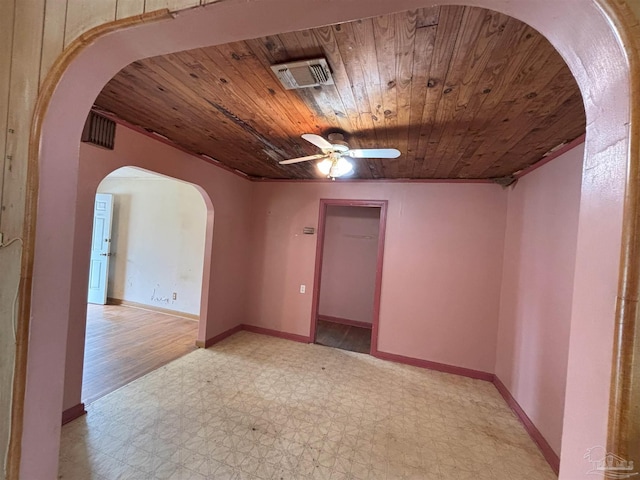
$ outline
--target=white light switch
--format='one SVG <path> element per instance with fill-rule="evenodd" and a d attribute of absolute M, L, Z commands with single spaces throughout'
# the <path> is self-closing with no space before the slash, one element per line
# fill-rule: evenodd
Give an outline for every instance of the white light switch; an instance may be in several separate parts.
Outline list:
<path fill-rule="evenodd" d="M 306 291 L 306 286 L 304 285 L 300 285 L 299 293 L 304 294 Z"/>

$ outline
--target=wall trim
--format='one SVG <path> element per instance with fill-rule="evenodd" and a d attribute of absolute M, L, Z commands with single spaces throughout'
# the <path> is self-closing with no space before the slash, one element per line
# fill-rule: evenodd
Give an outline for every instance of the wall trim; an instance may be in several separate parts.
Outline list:
<path fill-rule="evenodd" d="M 208 348 L 213 345 L 225 339 L 242 330 L 243 330 L 242 325 L 238 325 L 215 336 L 204 341 L 196 340 L 196 346 L 200 348 Z"/>
<path fill-rule="evenodd" d="M 208 348 L 241 331 L 246 331 L 254 333 L 303 343 L 311 343 L 310 338 L 306 336 L 285 332 L 247 324 L 239 324 L 211 338 L 204 341 L 196 341 L 196 345 L 201 348 Z"/>
<path fill-rule="evenodd" d="M 584 143 L 586 138 L 586 134 L 583 134 L 578 137 L 562 146 L 562 147 L 537 161 L 537 162 L 522 170 L 518 173 L 514 175 L 517 180 L 545 165 L 553 160 L 558 157 Z"/>
<path fill-rule="evenodd" d="M 324 315 L 317 315 L 317 319 L 327 322 L 352 326 L 363 328 L 372 329 L 372 323 L 371 323 L 343 318 Z"/>
<path fill-rule="evenodd" d="M 250 176 L 239 170 L 227 166 L 218 160 L 208 155 L 197 153 L 181 146 L 164 136 L 126 121 L 110 111 L 95 107 L 91 110 L 110 119 L 117 124 L 169 146 L 208 163 L 251 182 L 266 183 L 299 183 L 303 184 L 320 183 L 329 183 L 333 180 L 326 178 L 297 179 L 267 178 Z M 346 183 L 406 183 L 449 184 L 496 184 L 493 180 L 484 178 L 471 179 L 457 178 L 393 178 L 371 179 L 343 178 L 337 182 Z M 541 157 L 538 161 L 513 175 L 517 180 L 543 166 L 561 155 L 585 142 L 586 134 L 582 134 L 554 152 L 545 157 Z"/>
<path fill-rule="evenodd" d="M 64 425 L 86 414 L 85 405 L 84 403 L 80 403 L 74 406 L 67 409 L 62 412 L 62 419 L 61 424 Z"/>
<path fill-rule="evenodd" d="M 164 308 L 153 305 L 144 304 L 122 299 L 111 297 L 107 297 L 107 305 L 124 306 L 131 307 L 140 309 L 147 310 L 170 315 L 198 321 L 200 320 L 200 316 L 195 314 L 188 313 Z"/>
<path fill-rule="evenodd" d="M 250 325 L 246 324 L 242 324 L 241 327 L 242 330 L 254 333 L 275 337 L 298 342 L 303 343 L 311 343 L 310 337 L 302 335 L 279 331 L 258 326 Z"/>
<path fill-rule="evenodd" d="M 98 108 L 92 108 L 93 111 L 114 121 L 116 124 L 134 131 L 182 152 L 195 157 L 206 162 L 215 167 L 219 168 L 246 180 L 252 181 L 252 178 L 240 171 L 227 166 L 216 159 L 207 155 L 196 153 L 180 146 L 162 135 L 145 129 L 141 127 L 128 122 L 109 111 Z"/>
<path fill-rule="evenodd" d="M 183 147 L 175 143 L 162 135 L 147 130 L 141 127 L 128 122 L 109 111 L 98 108 L 94 108 L 91 110 L 112 120 L 117 124 L 185 153 L 251 182 L 264 183 L 276 182 L 281 183 L 297 183 L 302 184 L 325 183 L 331 183 L 332 179 L 324 178 L 298 179 L 286 179 L 255 177 L 246 174 L 239 170 L 234 169 L 225 165 L 218 160 L 205 154 L 200 154 Z M 456 184 L 497 184 L 490 179 L 458 179 L 419 178 L 417 179 L 407 178 L 373 179 L 357 179 L 343 178 L 334 181 L 340 183 L 374 183 L 378 184 L 391 183 L 403 183 Z M 517 175 L 518 179 L 522 174 Z"/>
<path fill-rule="evenodd" d="M 457 366 L 420 359 L 376 350 L 372 355 L 377 358 L 393 362 L 446 373 L 457 375 L 489 382 L 493 382 L 494 378 L 494 374 L 487 372 L 475 370 Z"/>
<path fill-rule="evenodd" d="M 489 382 L 494 384 L 499 393 L 521 423 L 528 434 L 540 450 L 543 456 L 555 473 L 559 473 L 560 460 L 558 456 L 537 428 L 500 379 L 492 373 L 400 355 L 386 352 L 377 351 L 371 354 L 378 359 L 417 367 Z M 237 333 L 243 331 L 304 343 L 310 343 L 310 337 L 290 333 L 247 324 L 240 324 L 225 331 L 203 342 L 196 340 L 196 345 L 201 348 L 208 348 Z M 62 412 L 62 426 L 86 414 L 84 403 L 80 403 Z M 338 323 L 346 322 L 365 323 L 351 320 L 319 315 L 317 319 Z"/>
<path fill-rule="evenodd" d="M 538 447 L 546 460 L 557 476 L 559 474 L 560 458 L 555 452 L 535 425 L 499 378 L 494 375 L 493 383 L 496 388 L 503 398 L 520 421 L 531 438 Z"/>
<path fill-rule="evenodd" d="M 376 184 L 393 183 L 422 183 L 445 184 L 491 184 L 498 185 L 490 179 L 461 179 L 457 178 L 451 179 L 427 178 L 395 178 L 367 179 L 345 178 L 340 178 L 334 181 L 328 178 L 296 179 L 282 179 L 274 178 L 248 177 L 250 181 L 261 183 L 299 183 L 303 184 L 312 183 L 372 183 Z"/>
<path fill-rule="evenodd" d="M 429 370 L 437 371 L 492 383 L 523 426 L 525 430 L 537 446 L 552 469 L 557 475 L 559 471 L 560 461 L 558 456 L 534 424 L 503 383 L 495 374 L 487 372 L 400 355 L 386 352 L 376 351 L 371 353 L 373 357 L 383 360 L 412 366 Z M 240 331 L 245 331 L 303 343 L 311 343 L 311 338 L 304 336 L 246 324 L 240 324 L 204 342 L 195 342 L 198 346 L 207 348 L 227 338 Z M 317 317 L 321 319 L 322 315 Z"/>
<path fill-rule="evenodd" d="M 547 441 L 523 409 L 518 403 L 507 388 L 497 376 L 491 373 L 445 364 L 384 352 L 376 351 L 371 355 L 380 359 L 413 366 L 423 368 L 485 381 L 493 383 L 496 388 L 506 403 L 514 413 L 524 428 L 527 433 L 539 449 L 547 462 L 557 476 L 559 473 L 560 459 Z"/>

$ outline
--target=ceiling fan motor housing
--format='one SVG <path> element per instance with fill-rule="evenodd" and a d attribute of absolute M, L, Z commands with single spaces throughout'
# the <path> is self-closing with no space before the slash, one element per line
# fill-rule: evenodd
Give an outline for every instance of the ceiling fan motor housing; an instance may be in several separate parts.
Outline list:
<path fill-rule="evenodd" d="M 353 171 L 353 165 L 347 158 L 397 158 L 401 153 L 396 149 L 385 148 L 379 149 L 359 149 L 351 150 L 349 146 L 344 140 L 343 134 L 337 133 L 332 133 L 328 135 L 328 140 L 317 134 L 303 134 L 302 138 L 312 144 L 321 150 L 321 154 L 312 155 L 279 161 L 280 164 L 290 164 L 315 160 L 320 160 L 317 164 L 318 170 L 331 179 L 349 174 Z"/>
<path fill-rule="evenodd" d="M 335 152 L 336 151 L 342 153 L 349 151 L 350 147 L 344 139 L 343 134 L 339 133 L 331 133 L 327 136 L 329 141 L 332 145 Z"/>
<path fill-rule="evenodd" d="M 334 142 L 332 144 L 334 151 L 336 151 L 340 153 L 344 153 L 348 152 L 350 148 L 349 147 L 347 143 L 343 141 Z"/>

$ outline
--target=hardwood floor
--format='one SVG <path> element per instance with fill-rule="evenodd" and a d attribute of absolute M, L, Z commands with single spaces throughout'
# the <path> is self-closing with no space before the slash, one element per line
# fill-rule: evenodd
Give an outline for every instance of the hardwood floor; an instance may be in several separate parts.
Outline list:
<path fill-rule="evenodd" d="M 326 346 L 362 353 L 369 353 L 371 346 L 371 329 L 318 320 L 316 330 L 316 338 L 315 343 Z"/>
<path fill-rule="evenodd" d="M 137 378 L 155 369 L 196 349 L 195 342 L 197 334 L 198 321 L 142 309 L 122 306 L 88 304 L 82 395 L 82 401 L 87 404 L 115 390 Z"/>

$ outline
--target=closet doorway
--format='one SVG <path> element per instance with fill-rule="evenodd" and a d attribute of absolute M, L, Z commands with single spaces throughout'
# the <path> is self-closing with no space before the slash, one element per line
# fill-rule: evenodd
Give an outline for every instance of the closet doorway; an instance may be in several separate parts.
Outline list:
<path fill-rule="evenodd" d="M 376 353 L 377 341 L 387 201 L 347 200 L 331 200 L 321 199 L 320 206 L 311 327 L 311 338 L 318 344 L 361 353 Z"/>

